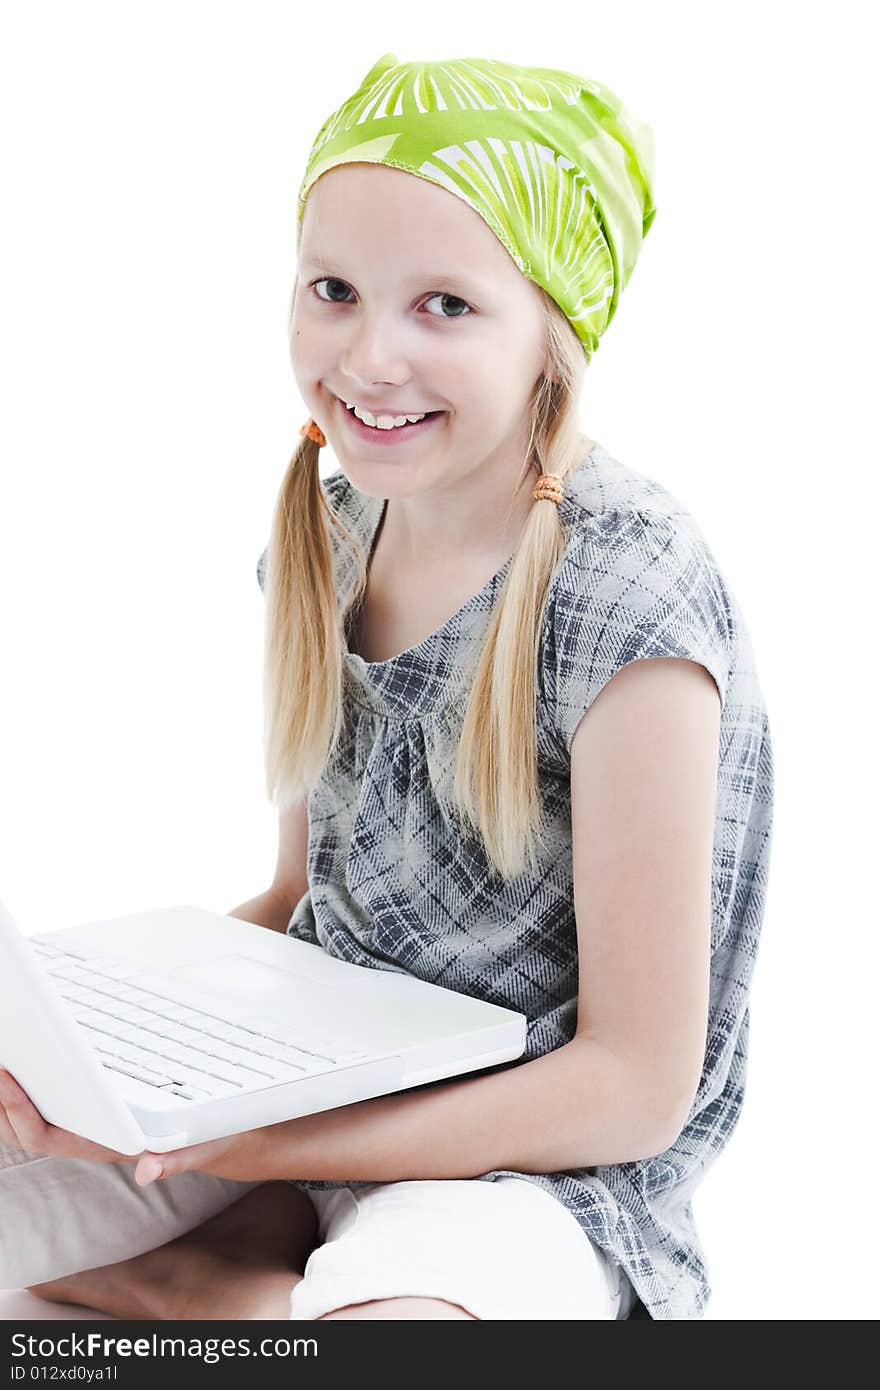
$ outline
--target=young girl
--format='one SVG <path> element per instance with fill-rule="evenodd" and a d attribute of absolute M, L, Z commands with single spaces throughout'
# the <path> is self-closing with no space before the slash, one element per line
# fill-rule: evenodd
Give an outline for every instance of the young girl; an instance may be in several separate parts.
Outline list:
<path fill-rule="evenodd" d="M 674 494 L 579 433 L 576 412 L 585 367 L 612 317 L 654 216 L 652 134 L 603 85 L 571 75 L 478 59 L 402 64 L 386 53 L 318 133 L 301 187 L 290 349 L 297 383 L 312 415 L 285 476 L 258 576 L 265 595 L 268 793 L 283 807 L 276 883 L 236 912 L 368 968 L 401 971 L 523 1012 L 528 1018 L 527 1050 L 515 1062 L 166 1155 L 131 1161 L 46 1125 L 11 1078 L 0 1078 L 2 1282 L 132 1317 L 700 1318 L 711 1290 L 691 1207 L 697 1184 L 731 1135 L 742 1107 L 752 973 L 763 914 L 771 838 L 773 775 L 769 726 L 743 616 L 697 524 Z M 319 450 L 329 441 L 341 467 L 321 479 Z"/>

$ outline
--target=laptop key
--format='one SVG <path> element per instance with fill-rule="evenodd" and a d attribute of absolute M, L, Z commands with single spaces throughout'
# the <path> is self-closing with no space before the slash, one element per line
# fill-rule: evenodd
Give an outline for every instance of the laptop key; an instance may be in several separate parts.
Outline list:
<path fill-rule="evenodd" d="M 50 977 L 55 988 L 59 990 L 61 997 L 68 1001 L 77 1002 L 91 1002 L 100 997 L 88 986 L 69 984 L 71 983 Z"/>
<path fill-rule="evenodd" d="M 211 1100 L 212 1098 L 208 1092 L 198 1090 L 192 1087 L 174 1086 L 169 1088 L 172 1094 L 176 1095 L 182 1098 L 197 1101 Z"/>
<path fill-rule="evenodd" d="M 213 1071 L 217 1071 L 217 1064 L 231 1063 L 236 1073 L 242 1073 L 247 1077 L 261 1077 L 265 1079 L 271 1079 L 278 1067 L 269 1059 L 259 1058 L 250 1053 L 243 1056 L 214 1039 L 202 1037 L 199 1048 L 172 1043 L 164 1044 L 162 1050 L 168 1055 L 203 1066 Z"/>
<path fill-rule="evenodd" d="M 234 1024 L 222 1022 L 211 1025 L 209 1030 L 212 1036 L 229 1043 L 237 1043 L 247 1048 L 257 1041 L 253 1034 Z"/>
<path fill-rule="evenodd" d="M 229 1024 L 191 1010 L 183 1011 L 183 1006 L 175 1006 L 182 1010 L 181 1015 L 176 1020 L 181 1026 L 185 1024 L 196 1030 L 214 1037 L 222 1038 L 233 1027 Z"/>
<path fill-rule="evenodd" d="M 154 1021 L 154 1016 L 146 1010 L 135 1004 L 123 1007 L 119 1011 L 113 1010 L 114 1015 L 132 1024 L 147 1027 Z"/>
<path fill-rule="evenodd" d="M 225 1080 L 220 1078 L 212 1071 L 210 1073 L 198 1066 L 169 1060 L 168 1067 L 175 1081 L 185 1085 L 190 1085 L 217 1094 L 239 1094 L 247 1082 Z"/>
<path fill-rule="evenodd" d="M 156 1073 L 151 1073 L 131 1062 L 115 1057 L 104 1054 L 100 1058 L 103 1065 L 108 1068 L 144 1082 L 158 1089 L 163 1089 L 171 1085 L 170 1078 L 163 1077 Z"/>
<path fill-rule="evenodd" d="M 135 985 L 127 985 L 117 986 L 114 981 L 104 980 L 101 985 L 105 993 L 110 994 L 113 998 L 120 999 L 137 1004 L 146 1009 L 150 1009 L 155 1002 L 155 996 Z"/>
<path fill-rule="evenodd" d="M 152 1067 L 161 1068 L 168 1077 L 170 1082 L 182 1084 L 191 1084 L 204 1091 L 212 1093 L 225 1087 L 227 1083 L 197 1067 L 171 1058 L 153 1058 L 148 1062 L 146 1058 L 127 1058 L 135 1065 L 142 1066 L 146 1069 Z M 235 1092 L 238 1087 L 232 1087 Z"/>
<path fill-rule="evenodd" d="M 70 1001 L 92 1005 L 102 1006 L 106 1002 L 105 997 L 97 992 L 89 986 L 81 985 L 73 985 L 66 982 L 61 983 L 56 981 L 56 985 L 61 984 L 61 991 L 64 998 Z"/>
<path fill-rule="evenodd" d="M 129 1022 L 137 1019 L 143 1015 L 143 1011 L 137 1006 L 131 1005 L 114 1004 L 112 1012 L 113 1017 L 118 1021 L 125 1022 Z"/>
<path fill-rule="evenodd" d="M 193 1041 L 204 1038 L 204 1034 L 178 1023 L 163 1018 L 157 1025 L 161 1028 L 163 1035 L 173 1040 L 180 1042 Z"/>
<path fill-rule="evenodd" d="M 307 1038 L 295 1031 L 286 1029 L 282 1031 L 276 1029 L 275 1034 L 266 1041 L 270 1047 L 283 1049 L 289 1053 L 291 1049 L 338 1063 L 367 1059 L 369 1054 L 346 1043 L 342 1039 Z M 267 1032 L 273 1026 L 268 1024 Z"/>
<path fill-rule="evenodd" d="M 172 1041 L 162 1044 L 162 1048 L 163 1054 L 170 1057 L 184 1062 L 193 1059 L 197 1060 L 200 1056 L 203 1062 L 206 1054 L 197 1054 L 194 1049 L 185 1047 Z"/>
<path fill-rule="evenodd" d="M 108 1016 L 108 1025 L 112 1030 L 115 1037 L 127 1042 L 134 1042 L 142 1037 L 142 1032 L 133 1026 L 115 1017 Z"/>
<path fill-rule="evenodd" d="M 216 1058 L 265 1077 L 272 1077 L 277 1069 L 273 1067 L 272 1060 L 231 1046 L 215 1039 L 209 1043 L 210 1055 Z"/>
<path fill-rule="evenodd" d="M 261 1039 L 260 1043 L 261 1053 L 280 1063 L 285 1063 L 295 1059 L 300 1054 L 289 1047 L 278 1044 L 266 1039 Z M 311 1056 L 313 1061 L 321 1060 L 312 1054 L 302 1054 L 307 1056 Z"/>
<path fill-rule="evenodd" d="M 155 1012 L 168 1020 L 179 1022 L 192 1015 L 192 1010 L 182 1005 L 157 999 L 154 1003 L 153 1007 Z"/>
<path fill-rule="evenodd" d="M 127 977 L 138 974 L 143 973 L 143 968 L 130 963 L 99 957 L 85 959 L 80 962 L 82 968 L 91 970 L 98 974 L 119 978 Z"/>
<path fill-rule="evenodd" d="M 154 1076 L 159 1076 L 171 1081 L 172 1075 L 169 1066 L 165 1059 L 157 1058 L 150 1055 L 142 1056 L 135 1050 L 129 1048 L 124 1044 L 118 1044 L 113 1038 L 96 1036 L 91 1041 L 95 1051 L 116 1057 L 120 1060 L 140 1068 Z"/>
<path fill-rule="evenodd" d="M 84 971 L 76 964 L 62 960 L 57 962 L 49 962 L 45 967 L 46 973 L 56 978 L 66 979 L 77 982 L 87 981 L 91 983 L 92 977 L 91 972 Z"/>
<path fill-rule="evenodd" d="M 77 1004 L 72 1007 L 71 1011 L 72 1015 L 76 1021 L 84 1023 L 101 1023 L 101 1015 L 87 1005 Z"/>

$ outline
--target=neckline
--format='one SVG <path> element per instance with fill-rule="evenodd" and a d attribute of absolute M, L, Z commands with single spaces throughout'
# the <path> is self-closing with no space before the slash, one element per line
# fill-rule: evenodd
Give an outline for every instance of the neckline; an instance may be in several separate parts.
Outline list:
<path fill-rule="evenodd" d="M 362 671 L 380 674 L 393 669 L 399 662 L 417 659 L 475 608 L 481 605 L 487 594 L 493 593 L 506 574 L 514 558 L 515 550 L 484 586 L 442 624 L 419 642 L 392 656 L 380 661 L 366 661 L 359 653 L 351 651 L 346 637 L 344 641 L 344 659 Z M 379 527 L 387 511 L 388 499 L 368 498 L 361 494 L 371 516 L 369 529 L 366 538 L 367 566 L 371 565 Z M 593 447 L 575 473 L 588 466 L 602 446 L 595 442 Z"/>
<path fill-rule="evenodd" d="M 359 653 L 351 651 L 346 640 L 344 654 L 346 658 L 367 672 L 377 672 L 394 667 L 398 662 L 416 657 L 430 647 L 459 620 L 470 612 L 501 580 L 512 563 L 513 557 L 512 553 L 500 568 L 483 587 L 442 624 L 419 642 L 388 658 L 378 661 L 366 661 Z M 387 499 L 380 499 L 381 505 L 369 532 L 368 565 L 371 561 L 377 533 L 387 507 Z"/>

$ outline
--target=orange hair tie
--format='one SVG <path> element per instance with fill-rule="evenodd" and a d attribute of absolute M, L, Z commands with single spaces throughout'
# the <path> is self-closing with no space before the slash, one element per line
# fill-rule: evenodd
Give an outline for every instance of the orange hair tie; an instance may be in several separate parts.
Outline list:
<path fill-rule="evenodd" d="M 326 437 L 323 432 L 314 420 L 311 418 L 300 428 L 300 435 L 308 437 L 318 444 L 319 448 L 325 446 L 327 442 Z"/>
<path fill-rule="evenodd" d="M 564 499 L 563 482 L 559 475 L 542 473 L 533 493 L 533 500 L 550 500 L 559 505 Z"/>

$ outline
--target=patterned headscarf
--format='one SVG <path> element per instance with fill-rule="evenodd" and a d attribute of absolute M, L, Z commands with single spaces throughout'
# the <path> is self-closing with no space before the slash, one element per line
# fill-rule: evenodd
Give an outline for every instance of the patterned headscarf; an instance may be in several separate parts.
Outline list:
<path fill-rule="evenodd" d="M 324 122 L 315 139 L 298 195 L 297 250 L 308 189 L 330 168 L 350 162 L 384 163 L 430 180 L 461 198 L 485 220 L 525 275 L 547 291 L 571 321 L 589 361 L 613 315 L 655 214 L 653 195 L 654 140 L 650 128 L 635 117 L 605 85 L 561 71 L 526 67 L 478 58 L 401 63 L 388 52 L 373 65 L 356 92 Z"/>

